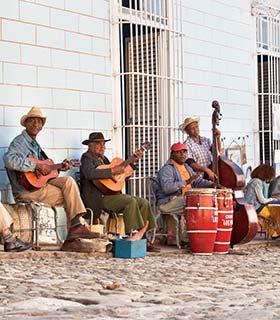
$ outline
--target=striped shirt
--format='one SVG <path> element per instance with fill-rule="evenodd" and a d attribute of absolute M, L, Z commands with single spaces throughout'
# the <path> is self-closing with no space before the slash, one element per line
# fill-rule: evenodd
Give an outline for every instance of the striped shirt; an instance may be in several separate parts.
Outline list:
<path fill-rule="evenodd" d="M 207 167 L 211 164 L 212 160 L 212 155 L 211 150 L 212 144 L 209 138 L 204 137 L 200 137 L 200 144 L 195 141 L 190 137 L 189 137 L 183 142 L 187 145 L 188 158 L 191 158 L 195 160 L 198 164 L 202 166 Z M 200 176 L 203 176 L 203 172 L 199 172 Z"/>

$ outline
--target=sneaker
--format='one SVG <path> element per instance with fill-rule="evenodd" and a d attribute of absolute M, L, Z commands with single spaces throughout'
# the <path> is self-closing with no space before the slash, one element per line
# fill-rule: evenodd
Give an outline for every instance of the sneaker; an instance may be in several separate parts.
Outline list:
<path fill-rule="evenodd" d="M 61 251 L 72 252 L 90 253 L 93 251 L 93 247 L 91 242 L 85 240 L 83 241 L 80 239 L 74 239 L 76 240 L 68 241 L 70 240 L 65 240 L 61 248 Z"/>
<path fill-rule="evenodd" d="M 74 227 L 70 227 L 69 231 L 68 232 L 67 240 L 71 241 L 77 239 L 81 238 L 85 239 L 100 238 L 100 233 L 92 232 L 84 225 L 80 225 L 82 224 L 79 225 Z"/>
<path fill-rule="evenodd" d="M 15 239 L 11 242 L 5 242 L 4 245 L 4 251 L 7 252 L 20 252 L 31 249 L 32 247 L 32 243 L 28 243 L 21 240 L 17 238 L 13 238 Z"/>

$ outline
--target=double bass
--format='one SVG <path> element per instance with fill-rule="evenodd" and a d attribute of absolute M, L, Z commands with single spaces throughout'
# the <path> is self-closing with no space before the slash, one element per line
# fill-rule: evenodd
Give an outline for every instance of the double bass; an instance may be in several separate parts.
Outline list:
<path fill-rule="evenodd" d="M 213 182 L 217 185 L 221 185 L 226 188 L 229 188 L 233 190 L 234 207 L 233 220 L 233 227 L 231 239 L 231 245 L 247 243 L 254 238 L 258 230 L 258 220 L 256 211 L 253 205 L 248 204 L 244 198 L 242 189 L 245 187 L 245 178 L 242 169 L 236 164 L 223 155 L 219 155 L 217 139 L 215 132 L 221 118 L 220 107 L 218 101 L 212 101 L 212 107 L 214 110 L 212 116 L 212 123 L 213 141 L 212 150 L 213 158 L 212 169 L 218 178 Z"/>

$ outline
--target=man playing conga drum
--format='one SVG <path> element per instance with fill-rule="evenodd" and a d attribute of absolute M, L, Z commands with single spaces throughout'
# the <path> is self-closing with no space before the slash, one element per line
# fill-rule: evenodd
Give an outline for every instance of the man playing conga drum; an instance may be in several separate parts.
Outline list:
<path fill-rule="evenodd" d="M 160 210 L 167 213 L 174 212 L 181 212 L 185 206 L 184 193 L 191 188 L 209 188 L 213 187 L 213 182 L 204 179 L 200 176 L 196 175 L 190 166 L 186 163 L 187 157 L 187 146 L 179 142 L 171 145 L 171 152 L 169 160 L 165 164 L 159 171 L 154 188 L 158 206 Z"/>

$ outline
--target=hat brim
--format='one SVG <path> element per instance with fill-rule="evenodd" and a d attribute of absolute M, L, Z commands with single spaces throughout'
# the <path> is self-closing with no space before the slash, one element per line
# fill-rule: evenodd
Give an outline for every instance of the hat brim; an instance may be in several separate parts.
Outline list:
<path fill-rule="evenodd" d="M 199 123 L 200 119 L 198 118 L 193 118 L 193 119 L 186 123 L 185 122 L 183 123 L 179 126 L 179 130 L 180 130 L 184 132 L 185 132 L 186 127 L 195 122 Z"/>
<path fill-rule="evenodd" d="M 176 152 L 183 151 L 187 151 L 187 148 L 178 148 L 180 149 L 172 150 L 170 151 L 172 152 Z"/>
<path fill-rule="evenodd" d="M 96 139 L 92 141 L 91 141 L 87 139 L 83 141 L 82 144 L 84 145 L 88 145 L 89 143 L 96 142 L 107 142 L 111 140 L 112 139 Z"/>
<path fill-rule="evenodd" d="M 21 117 L 20 124 L 25 127 L 25 123 L 27 119 L 32 118 L 38 118 L 42 119 L 43 123 L 43 127 L 44 126 L 46 121 L 46 117 L 43 117 L 34 115 L 28 116 L 29 115 L 25 115 Z"/>

